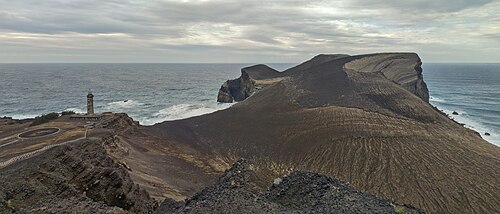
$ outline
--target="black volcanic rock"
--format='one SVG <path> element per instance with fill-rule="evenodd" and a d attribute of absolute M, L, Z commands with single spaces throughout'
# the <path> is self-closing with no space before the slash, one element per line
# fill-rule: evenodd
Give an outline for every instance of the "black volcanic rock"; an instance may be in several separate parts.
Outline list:
<path fill-rule="evenodd" d="M 234 101 L 241 101 L 252 95 L 255 88 L 255 81 L 251 79 L 246 71 L 242 70 L 241 77 L 235 79 L 226 81 L 221 87 L 217 99 L 218 102 L 230 103 Z"/>
<path fill-rule="evenodd" d="M 253 170 L 253 166 L 244 160 L 240 160 L 222 175 L 216 184 L 206 188 L 184 202 L 175 202 L 169 198 L 164 201 L 156 213 L 237 213 L 360 213 L 395 213 L 395 207 L 405 213 L 419 213 L 418 209 L 409 207 L 395 206 L 388 202 L 358 191 L 349 185 L 334 179 L 316 173 L 302 172 L 296 171 L 282 178 L 277 179 L 267 191 L 260 191 L 257 184 L 259 178 Z"/>
<path fill-rule="evenodd" d="M 452 114 L 455 115 L 459 115 L 459 113 L 455 111 L 453 111 Z"/>

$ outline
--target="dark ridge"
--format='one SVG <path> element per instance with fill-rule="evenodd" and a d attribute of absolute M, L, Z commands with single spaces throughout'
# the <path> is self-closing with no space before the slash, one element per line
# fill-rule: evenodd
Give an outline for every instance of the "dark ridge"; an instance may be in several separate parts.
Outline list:
<path fill-rule="evenodd" d="M 420 213 L 421 211 L 410 206 L 397 206 L 373 196 L 357 191 L 351 186 L 338 180 L 315 173 L 303 172 L 296 171 L 284 177 L 275 179 L 272 185 L 266 190 L 260 192 L 255 183 L 259 179 L 256 172 L 252 170 L 253 166 L 244 160 L 239 160 L 219 178 L 217 183 L 204 189 L 184 202 L 175 202 L 167 198 L 160 206 L 156 213 L 210 213 L 214 212 L 223 213 L 231 213 L 237 211 L 241 213 L 395 213 L 396 209 L 401 213 Z"/>
<path fill-rule="evenodd" d="M 272 78 L 280 77 L 281 73 L 278 71 L 266 65 L 260 64 L 256 65 L 247 67 L 241 69 L 242 73 L 242 75 L 246 72 L 249 76 L 251 78 L 255 80 L 267 79 Z"/>

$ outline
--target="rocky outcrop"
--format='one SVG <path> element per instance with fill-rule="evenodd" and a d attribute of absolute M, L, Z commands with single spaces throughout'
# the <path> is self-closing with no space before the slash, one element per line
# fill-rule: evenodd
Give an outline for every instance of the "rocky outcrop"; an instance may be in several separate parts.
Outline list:
<path fill-rule="evenodd" d="M 183 213 L 187 212 L 194 213 L 231 213 L 237 210 L 241 213 L 395 213 L 396 209 L 401 213 L 419 213 L 420 211 L 410 206 L 396 206 L 388 202 L 358 191 L 346 183 L 316 173 L 302 172 L 297 171 L 278 179 L 266 191 L 258 189 L 259 178 L 251 164 L 244 160 L 239 160 L 221 176 L 216 184 L 206 188 L 184 202 L 175 202 L 170 199 L 164 201 L 156 213 Z"/>
<path fill-rule="evenodd" d="M 245 99 L 250 96 L 254 92 L 255 86 L 255 81 L 252 79 L 250 77 L 246 71 L 242 70 L 241 77 L 235 79 L 226 81 L 221 87 L 217 99 L 218 102 L 230 103 L 234 101 L 241 101 Z"/>
<path fill-rule="evenodd" d="M 221 86 L 217 98 L 217 102 L 230 103 L 234 101 L 242 101 L 256 91 L 281 81 L 287 77 L 321 64 L 331 61 L 347 57 L 349 55 L 341 54 L 320 54 L 305 62 L 282 72 L 280 72 L 266 65 L 260 64 L 243 68 L 241 71 L 242 75 L 236 79 L 227 81 Z"/>
<path fill-rule="evenodd" d="M 125 113 L 115 113 L 109 118 L 105 118 L 103 122 L 98 123 L 96 127 L 100 128 L 104 128 L 113 129 L 117 131 L 122 131 L 127 130 L 138 127 L 139 126 L 139 122 L 134 120 Z"/>
<path fill-rule="evenodd" d="M 148 196 L 150 195 L 133 182 L 125 168 L 108 155 L 104 146 L 107 141 L 112 141 L 113 137 L 97 141 L 89 141 L 69 146 L 57 147 L 27 161 L 17 163 L 1 170 L 0 177 L 0 212 L 12 211 L 17 212 L 75 212 L 91 213 L 95 212 L 112 213 L 124 211 L 135 213 L 151 213 L 157 206 L 155 201 Z"/>

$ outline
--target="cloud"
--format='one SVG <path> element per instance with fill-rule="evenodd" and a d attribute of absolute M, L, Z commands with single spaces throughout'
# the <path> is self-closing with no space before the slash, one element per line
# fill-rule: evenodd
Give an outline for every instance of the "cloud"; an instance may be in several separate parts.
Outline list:
<path fill-rule="evenodd" d="M 206 1 L 132 0 L 47 0 L 43 1 L 25 0 L 10 1 L 0 0 L 0 45 L 4 51 L 0 52 L 0 61 L 104 61 L 215 62 L 248 62 L 301 61 L 319 53 L 343 53 L 354 54 L 370 52 L 399 51 L 414 51 L 429 61 L 500 61 L 498 54 L 500 27 L 500 5 L 499 1 L 481 0 L 472 1 L 460 0 L 432 0 L 399 1 L 393 0 L 373 1 L 363 0 L 343 1 L 339 0 L 321 1 L 296 0 L 292 1 L 238 1 L 218 0 Z M 457 50 L 477 53 L 469 56 L 458 54 Z M 443 48 L 438 55 L 435 47 Z"/>
<path fill-rule="evenodd" d="M 353 0 L 354 4 L 358 6 L 376 8 L 389 8 L 407 12 L 425 13 L 434 12 L 455 12 L 470 8 L 479 7 L 489 3 L 493 2 L 493 0 L 409 0 L 405 1 L 395 0 L 382 0 L 378 1 L 362 0 Z"/>

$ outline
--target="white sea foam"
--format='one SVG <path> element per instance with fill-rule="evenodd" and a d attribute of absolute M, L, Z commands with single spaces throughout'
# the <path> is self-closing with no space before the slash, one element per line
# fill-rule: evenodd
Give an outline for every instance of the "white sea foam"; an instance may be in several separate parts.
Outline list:
<path fill-rule="evenodd" d="M 444 108 L 437 103 L 436 103 L 431 100 L 431 103 L 439 109 L 443 111 L 445 113 L 449 115 L 449 117 L 460 123 L 466 124 L 465 125 L 465 127 L 469 128 L 476 131 L 487 141 L 498 146 L 500 146 L 500 134 L 499 130 L 494 130 L 490 127 L 486 126 L 479 122 L 474 118 L 469 115 L 465 110 L 460 109 L 456 109 L 452 110 Z M 455 115 L 451 114 L 455 111 L 460 114 L 459 115 Z M 485 133 L 490 133 L 490 136 L 486 136 Z"/>
<path fill-rule="evenodd" d="M 41 116 L 41 114 L 13 114 L 9 115 L 5 115 L 8 117 L 12 117 L 14 119 L 30 119 L 34 118 L 38 116 Z M 78 108 L 69 108 L 63 111 L 74 111 L 76 113 L 85 113 L 84 111 Z"/>
<path fill-rule="evenodd" d="M 445 102 L 445 100 L 444 99 L 433 96 L 430 96 L 430 102 Z"/>
<path fill-rule="evenodd" d="M 68 108 L 63 111 L 72 111 L 78 114 L 82 113 L 86 113 L 86 110 L 84 110 L 80 108 Z"/>
<path fill-rule="evenodd" d="M 34 118 L 41 115 L 36 114 L 13 114 L 11 115 L 5 115 L 8 117 L 12 117 L 14 119 L 29 119 Z"/>
<path fill-rule="evenodd" d="M 171 106 L 161 110 L 151 116 L 153 117 L 147 118 L 139 119 L 141 124 L 146 125 L 153 125 L 153 124 L 165 121 L 177 120 L 211 113 L 216 111 L 225 109 L 233 105 L 233 103 L 223 103 L 225 104 L 220 103 L 216 104 L 180 104 Z"/>
<path fill-rule="evenodd" d="M 135 108 L 139 107 L 144 105 L 144 104 L 134 100 L 126 100 L 122 101 L 118 101 L 109 103 L 104 107 L 104 109 L 109 110 L 118 110 Z"/>

